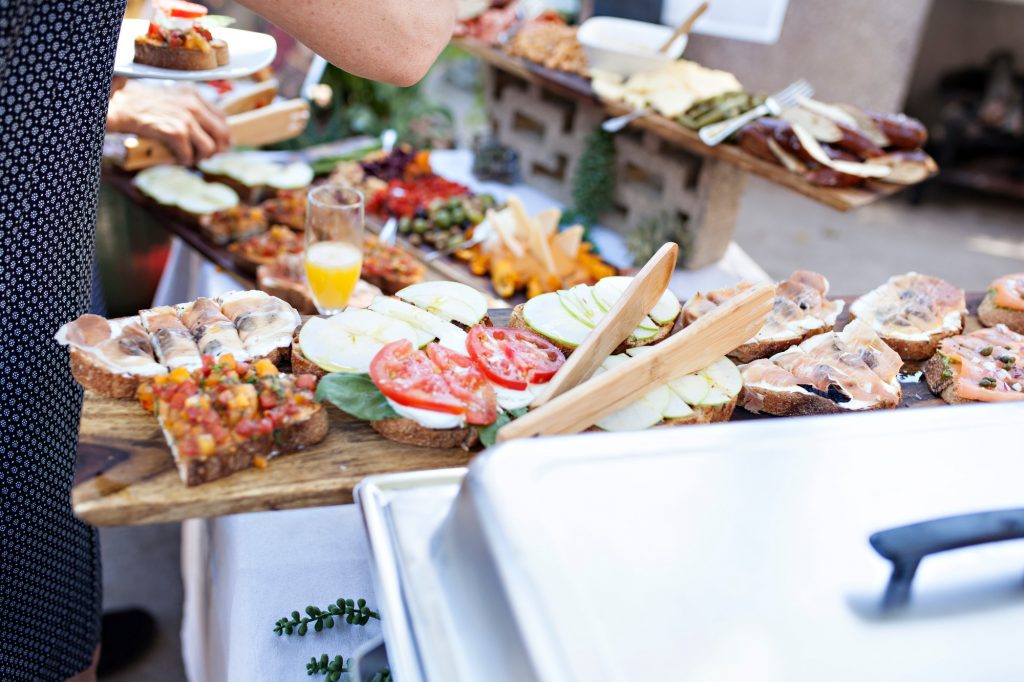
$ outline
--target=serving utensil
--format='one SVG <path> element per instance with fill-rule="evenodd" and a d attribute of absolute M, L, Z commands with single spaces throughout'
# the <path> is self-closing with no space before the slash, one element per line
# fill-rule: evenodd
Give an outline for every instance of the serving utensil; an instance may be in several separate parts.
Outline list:
<path fill-rule="evenodd" d="M 601 127 L 603 131 L 614 134 L 620 131 L 635 120 L 653 113 L 650 109 L 636 109 L 626 114 L 606 120 L 602 123 Z"/>
<path fill-rule="evenodd" d="M 709 2 L 701 2 L 679 26 L 673 33 L 661 46 L 657 51 L 660 53 L 665 53 L 676 39 L 682 35 L 688 34 L 698 19 L 706 12 L 709 7 Z"/>
<path fill-rule="evenodd" d="M 586 337 L 582 344 L 576 349 L 547 385 L 545 390 L 531 404 L 531 408 L 537 408 L 588 379 L 617 346 L 630 335 L 639 323 L 654 306 L 667 288 L 678 257 L 678 244 L 666 243 L 658 250 L 633 279 L 629 286 L 615 304 Z"/>
<path fill-rule="evenodd" d="M 552 435 L 578 433 L 641 397 L 645 391 L 674 379 L 704 368 L 753 336 L 760 328 L 771 309 L 775 288 L 769 284 L 760 284 L 742 292 L 646 352 L 565 392 L 538 408 L 502 427 L 497 434 L 498 442 L 534 435 Z"/>
<path fill-rule="evenodd" d="M 814 95 L 814 89 L 806 80 L 800 79 L 774 94 L 766 98 L 762 104 L 736 117 L 702 127 L 698 132 L 700 139 L 709 146 L 714 146 L 722 142 L 749 122 L 768 115 L 778 116 L 784 108 L 798 104 L 801 98 L 808 98 Z"/>

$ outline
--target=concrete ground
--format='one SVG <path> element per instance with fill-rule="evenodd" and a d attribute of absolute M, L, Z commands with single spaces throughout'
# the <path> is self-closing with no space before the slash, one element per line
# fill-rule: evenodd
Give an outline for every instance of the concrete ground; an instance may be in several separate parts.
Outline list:
<path fill-rule="evenodd" d="M 1024 270 L 1024 204 L 937 186 L 926 189 L 923 202 L 913 206 L 903 194 L 849 213 L 841 213 L 752 176 L 743 197 L 735 239 L 771 276 L 782 278 L 796 268 L 817 270 L 828 277 L 836 294 L 858 294 L 879 284 L 892 275 L 912 270 L 940 276 L 970 292 L 983 291 L 995 276 Z"/>

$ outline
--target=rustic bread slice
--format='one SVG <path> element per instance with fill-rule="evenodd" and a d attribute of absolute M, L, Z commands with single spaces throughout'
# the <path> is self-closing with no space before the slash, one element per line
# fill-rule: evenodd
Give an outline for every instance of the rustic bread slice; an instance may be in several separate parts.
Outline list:
<path fill-rule="evenodd" d="M 940 353 L 936 353 L 923 365 L 923 373 L 930 390 L 946 402 L 950 404 L 962 404 L 972 402 L 957 395 L 955 379 L 951 376 L 942 376 L 947 367 Z"/>
<path fill-rule="evenodd" d="M 524 304 L 519 304 L 513 308 L 508 325 L 512 327 L 532 331 L 542 336 L 558 348 L 567 357 L 575 350 L 576 346 L 570 346 L 554 338 L 548 337 L 529 326 L 523 316 L 523 310 Z M 675 327 L 676 319 L 671 322 L 660 326 L 655 335 L 642 341 L 638 341 L 631 337 L 619 345 L 611 354 L 623 353 L 630 348 L 653 345 L 667 338 Z"/>
<path fill-rule="evenodd" d="M 191 48 L 163 46 L 144 40 L 136 40 L 134 46 L 134 62 L 159 68 L 178 70 L 210 70 L 225 65 L 229 62 L 228 46 L 224 41 L 215 39 L 210 44 L 211 49 L 207 51 Z"/>
<path fill-rule="evenodd" d="M 134 398 L 139 386 L 146 381 L 152 380 L 151 376 L 136 375 L 113 372 L 110 368 L 100 362 L 93 356 L 75 347 L 70 347 L 70 368 L 73 376 L 80 385 L 102 396 L 121 399 L 128 398 Z"/>
<path fill-rule="evenodd" d="M 251 467 L 256 457 L 268 457 L 275 451 L 285 454 L 300 450 L 321 442 L 327 435 L 329 424 L 326 410 L 322 404 L 316 404 L 308 417 L 279 429 L 272 435 L 255 436 L 233 447 L 219 451 L 208 457 L 180 457 L 172 435 L 164 428 L 164 436 L 172 452 L 181 480 L 189 487 L 212 481 Z"/>
<path fill-rule="evenodd" d="M 979 322 L 987 327 L 992 327 L 998 324 L 1003 324 L 1016 333 L 1024 334 L 1024 310 L 1018 310 L 997 306 L 994 301 L 995 296 L 994 292 L 990 290 L 980 303 L 977 314 Z"/>
<path fill-rule="evenodd" d="M 412 420 L 405 418 L 392 418 L 369 422 L 371 427 L 384 437 L 394 441 L 421 447 L 444 448 L 460 448 L 468 451 L 479 442 L 479 435 L 476 429 L 471 427 L 466 427 L 451 429 L 433 429 L 424 427 Z"/>
<path fill-rule="evenodd" d="M 964 316 L 961 315 L 959 326 L 955 329 L 938 330 L 934 332 L 926 339 L 910 339 L 890 336 L 880 332 L 879 337 L 905 361 L 921 361 L 929 358 L 936 353 L 943 339 L 958 335 L 964 330 Z M 850 320 L 856 319 L 851 310 Z"/>

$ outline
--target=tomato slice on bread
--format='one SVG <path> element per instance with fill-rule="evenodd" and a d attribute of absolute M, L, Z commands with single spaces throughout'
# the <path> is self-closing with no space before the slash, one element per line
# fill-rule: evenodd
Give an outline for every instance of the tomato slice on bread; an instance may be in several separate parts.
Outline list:
<path fill-rule="evenodd" d="M 546 339 L 528 330 L 502 327 L 488 327 L 477 325 L 470 330 L 466 343 L 469 354 L 489 379 L 499 385 L 515 390 L 524 390 L 529 383 L 543 383 L 549 380 L 566 361 L 560 350 Z"/>
<path fill-rule="evenodd" d="M 182 0 L 158 0 L 154 5 L 170 17 L 190 19 L 196 19 L 204 17 L 208 14 L 208 9 L 203 5 Z"/>
<path fill-rule="evenodd" d="M 483 373 L 470 358 L 436 343 L 431 343 L 426 346 L 426 353 L 441 372 L 451 393 L 463 401 L 466 406 L 465 418 L 468 424 L 483 425 L 494 423 L 497 417 L 497 404 L 494 390 Z"/>
<path fill-rule="evenodd" d="M 403 406 L 456 414 L 466 414 L 466 403 L 453 393 L 438 367 L 426 353 L 418 350 L 406 339 L 400 339 L 384 346 L 370 362 L 370 376 L 374 383 L 385 396 Z"/>

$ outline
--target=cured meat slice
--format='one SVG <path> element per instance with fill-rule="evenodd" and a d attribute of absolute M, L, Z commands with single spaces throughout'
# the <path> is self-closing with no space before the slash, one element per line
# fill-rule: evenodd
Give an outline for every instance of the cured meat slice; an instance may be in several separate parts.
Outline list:
<path fill-rule="evenodd" d="M 252 357 L 265 357 L 290 347 L 292 334 L 301 321 L 300 315 L 292 306 L 280 299 L 269 295 L 264 292 L 255 290 L 229 293 L 221 297 L 221 311 L 234 325 L 245 348 Z"/>
<path fill-rule="evenodd" d="M 930 335 L 946 331 L 957 332 L 962 328 L 966 307 L 964 291 L 937 277 L 910 272 L 892 277 L 884 284 L 858 299 L 852 304 L 850 310 L 852 314 L 868 323 L 883 337 L 914 339 L 920 338 L 927 339 Z"/>
<path fill-rule="evenodd" d="M 229 353 L 237 360 L 245 360 L 250 357 L 233 322 L 221 312 L 220 305 L 212 299 L 201 297 L 183 311 L 181 318 L 192 334 L 201 354 L 207 354 L 217 357 Z"/>
<path fill-rule="evenodd" d="M 191 333 L 179 318 L 175 309 L 170 306 L 163 306 L 139 312 L 142 322 L 149 334 L 158 360 L 171 369 L 182 367 L 192 370 L 202 365 L 200 353 Z"/>
<path fill-rule="evenodd" d="M 93 314 L 86 314 L 65 325 L 59 330 L 56 338 L 61 344 L 70 346 L 88 355 L 114 373 L 148 376 L 165 373 L 166 368 L 156 360 L 149 337 L 136 317 L 109 320 Z"/>

